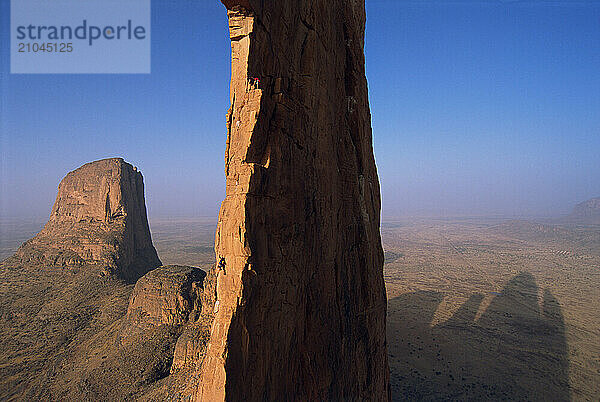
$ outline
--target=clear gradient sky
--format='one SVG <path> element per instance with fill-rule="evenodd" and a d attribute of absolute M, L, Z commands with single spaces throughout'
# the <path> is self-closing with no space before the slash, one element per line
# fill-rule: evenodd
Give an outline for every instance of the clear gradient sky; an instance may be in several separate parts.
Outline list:
<path fill-rule="evenodd" d="M 438 1 L 366 0 L 368 13 L 366 51 L 376 159 L 382 185 L 384 217 L 415 215 L 501 215 L 510 216 L 566 214 L 575 203 L 600 195 L 600 1 Z M 119 155 L 140 168 L 145 176 L 147 206 L 151 217 L 216 216 L 224 191 L 225 114 L 229 105 L 230 51 L 225 10 L 218 0 L 152 0 L 152 75 L 9 75 L 9 0 L 0 0 L 1 59 L 0 74 L 0 217 L 48 217 L 59 181 L 66 173 L 87 162 Z"/>

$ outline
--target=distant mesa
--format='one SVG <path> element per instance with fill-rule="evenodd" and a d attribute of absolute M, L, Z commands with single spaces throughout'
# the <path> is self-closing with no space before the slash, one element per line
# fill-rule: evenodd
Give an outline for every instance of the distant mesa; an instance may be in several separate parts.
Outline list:
<path fill-rule="evenodd" d="M 41 265 L 45 267 L 62 267 L 73 268 L 89 265 L 98 266 L 104 274 L 117 275 L 126 280 L 134 281 L 150 270 L 162 265 L 152 244 L 147 218 L 145 203 L 143 177 L 137 169 L 120 158 L 113 158 L 91 162 L 69 173 L 60 183 L 56 200 L 47 223 L 40 233 L 20 247 L 15 257 L 25 264 Z"/>
<path fill-rule="evenodd" d="M 525 220 L 512 220 L 506 221 L 492 227 L 493 230 L 518 238 L 526 240 L 540 240 L 547 241 L 552 239 L 558 241 L 563 241 L 564 239 L 573 235 L 571 225 L 600 225 L 600 196 L 586 201 L 576 205 L 573 210 L 569 215 L 542 222 Z"/>
<path fill-rule="evenodd" d="M 575 206 L 571 214 L 567 216 L 566 220 L 570 223 L 587 225 L 585 224 L 596 225 L 600 224 L 600 197 L 596 197 L 586 201 L 579 204 Z"/>

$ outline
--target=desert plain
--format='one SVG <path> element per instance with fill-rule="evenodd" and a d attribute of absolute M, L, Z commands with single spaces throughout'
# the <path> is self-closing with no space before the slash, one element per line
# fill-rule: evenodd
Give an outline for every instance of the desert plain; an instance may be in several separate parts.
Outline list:
<path fill-rule="evenodd" d="M 381 231 L 385 257 L 384 273 L 387 291 L 387 338 L 391 377 L 393 400 L 600 400 L 600 231 L 597 225 L 566 225 L 558 223 L 492 218 L 400 218 L 384 220 Z M 153 242 L 164 265 L 174 264 L 207 267 L 214 262 L 214 237 L 216 221 L 210 218 L 150 219 Z M 40 230 L 42 222 L 12 220 L 1 223 L 0 259 L 10 257 L 21 243 Z"/>

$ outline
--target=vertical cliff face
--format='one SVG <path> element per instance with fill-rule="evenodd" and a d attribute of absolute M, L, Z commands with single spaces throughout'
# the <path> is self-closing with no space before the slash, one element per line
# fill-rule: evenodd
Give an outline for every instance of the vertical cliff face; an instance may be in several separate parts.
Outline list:
<path fill-rule="evenodd" d="M 227 116 L 228 134 L 226 153 L 226 198 L 222 203 L 215 243 L 217 257 L 225 260 L 216 273 L 215 316 L 195 395 L 199 400 L 308 400 L 389 399 L 389 378 L 385 334 L 386 301 L 383 277 L 383 255 L 380 239 L 380 192 L 373 152 L 363 47 L 365 17 L 364 0 L 285 0 L 266 2 L 251 0 L 222 0 L 228 10 L 232 55 L 231 106 Z"/>
<path fill-rule="evenodd" d="M 143 177 L 138 170 L 118 157 L 89 163 L 68 174 L 60 183 L 57 197 L 48 222 L 37 236 L 27 242 L 18 250 L 17 255 L 23 262 L 53 266 L 70 267 L 91 264 L 103 267 L 105 273 L 118 275 L 129 280 L 137 279 L 146 272 L 161 265 L 152 243 L 147 218 L 145 203 Z"/>

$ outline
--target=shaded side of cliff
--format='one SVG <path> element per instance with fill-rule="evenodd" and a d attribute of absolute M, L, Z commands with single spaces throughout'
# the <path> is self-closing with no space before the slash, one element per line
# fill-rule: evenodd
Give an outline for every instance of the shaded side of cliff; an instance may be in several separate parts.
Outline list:
<path fill-rule="evenodd" d="M 232 400 L 341 399 L 371 398 L 384 401 L 390 395 L 385 333 L 386 301 L 383 274 L 383 254 L 380 237 L 380 188 L 374 159 L 363 46 L 364 40 L 365 9 L 363 1 L 317 0 L 263 2 L 251 1 L 224 1 L 228 11 L 232 53 L 231 107 L 227 115 L 228 134 L 225 157 L 226 197 L 221 206 L 215 244 L 217 258 L 225 261 L 217 273 L 217 312 L 194 396 L 201 400 L 224 399 Z"/>

